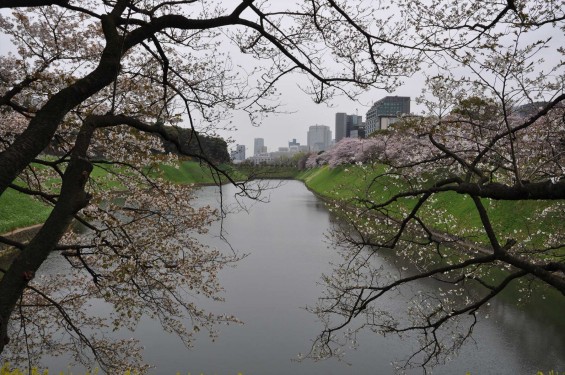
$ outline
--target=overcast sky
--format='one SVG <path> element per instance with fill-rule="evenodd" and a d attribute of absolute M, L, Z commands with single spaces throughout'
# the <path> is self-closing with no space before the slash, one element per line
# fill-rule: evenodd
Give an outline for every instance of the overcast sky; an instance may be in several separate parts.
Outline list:
<path fill-rule="evenodd" d="M 288 76 L 278 82 L 278 89 L 282 106 L 279 110 L 289 112 L 275 115 L 271 115 L 263 120 L 260 126 L 254 128 L 245 113 L 234 113 L 232 120 L 237 130 L 229 132 L 223 131 L 219 133 L 224 137 L 233 140 L 229 148 L 235 148 L 235 144 L 242 144 L 246 146 L 248 156 L 253 154 L 253 138 L 264 138 L 268 151 L 274 151 L 279 147 L 288 146 L 288 142 L 294 138 L 302 144 L 306 144 L 306 139 L 308 127 L 314 125 L 326 125 L 330 127 L 333 137 L 335 137 L 335 113 L 340 112 L 361 115 L 365 121 L 366 112 L 374 102 L 388 95 L 409 96 L 411 100 L 411 112 L 421 114 L 424 108 L 416 105 L 415 98 L 420 95 L 424 85 L 423 74 L 416 74 L 415 76 L 406 78 L 403 85 L 390 94 L 383 90 L 373 89 L 359 97 L 359 102 L 355 102 L 343 97 L 338 97 L 328 104 L 315 104 L 309 96 L 301 91 L 296 84 L 305 78 L 299 75 Z M 551 54 L 554 60 L 556 48 L 563 45 L 565 37 L 559 29 L 548 26 L 544 31 L 554 37 Z M 247 64 L 252 63 L 246 57 L 242 57 L 238 50 L 231 54 L 234 64 Z M 10 48 L 10 42 L 4 37 L 0 37 L 0 54 L 5 55 Z"/>
<path fill-rule="evenodd" d="M 374 102 L 388 95 L 411 96 L 411 112 L 420 113 L 423 109 L 415 104 L 415 98 L 420 95 L 424 84 L 424 78 L 420 75 L 405 79 L 404 85 L 392 93 L 388 93 L 384 90 L 374 89 L 368 91 L 358 98 L 359 102 L 352 101 L 343 96 L 336 98 L 328 104 L 316 104 L 309 95 L 302 92 L 298 86 L 299 83 L 304 84 L 305 76 L 297 74 L 285 78 L 277 87 L 281 95 L 280 100 L 283 105 L 280 110 L 290 113 L 272 115 L 263 120 L 260 126 L 256 127 L 252 126 L 246 114 L 235 113 L 233 120 L 238 130 L 234 132 L 219 132 L 226 137 L 231 138 L 234 142 L 229 146 L 234 149 L 236 144 L 244 144 L 246 148 L 246 156 L 253 156 L 253 138 L 263 138 L 269 151 L 275 151 L 280 147 L 287 147 L 289 141 L 295 138 L 299 143 L 305 145 L 309 126 L 316 125 L 324 125 L 329 126 L 332 132 L 332 138 L 335 138 L 335 113 L 342 112 L 361 115 L 364 122 L 366 113 Z M 231 55 L 235 64 L 245 61 L 249 64 L 257 63 L 240 55 L 238 50 L 234 50 Z M 286 0 L 279 3 L 275 1 L 269 3 L 270 10 L 274 11 L 277 6 L 284 8 L 293 0 Z M 231 10 L 239 0 L 224 0 L 221 4 Z M 381 16 L 386 17 L 385 11 L 381 9 Z M 364 5 L 371 5 L 371 0 L 367 0 Z M 390 11 L 394 13 L 394 8 Z"/>
<path fill-rule="evenodd" d="M 235 144 L 245 144 L 248 156 L 252 156 L 254 138 L 264 138 L 268 151 L 274 151 L 281 147 L 287 147 L 289 141 L 295 138 L 300 144 L 306 144 L 307 130 L 310 125 L 328 125 L 332 132 L 332 137 L 335 137 L 335 113 L 342 112 L 349 114 L 359 114 L 365 121 L 365 114 L 374 102 L 387 95 L 410 96 L 412 100 L 411 105 L 411 111 L 416 113 L 420 111 L 414 100 L 420 93 L 423 86 L 423 80 L 422 76 L 405 79 L 406 84 L 392 93 L 376 89 L 370 90 L 359 98 L 359 102 L 352 101 L 345 97 L 337 97 L 331 103 L 318 104 L 314 103 L 310 96 L 301 91 L 298 85 L 299 80 L 304 80 L 304 76 L 296 74 L 287 76 L 279 82 L 277 87 L 282 105 L 279 109 L 283 113 L 271 115 L 263 120 L 260 126 L 252 126 L 246 113 L 234 112 L 232 121 L 237 130 L 233 131 L 219 131 L 220 135 L 227 139 L 231 139 L 230 149 L 235 148 Z M 231 57 L 235 65 L 255 63 L 249 56 L 241 56 L 238 50 L 233 50 Z M 5 55 L 14 49 L 8 37 L 0 33 L 0 54 Z M 8 10 L 2 10 L 3 15 L 9 14 Z"/>
<path fill-rule="evenodd" d="M 295 138 L 301 144 L 306 144 L 308 127 L 312 125 L 328 125 L 335 139 L 335 113 L 342 112 L 349 114 L 359 114 L 365 121 L 365 114 L 374 102 L 387 95 L 409 96 L 412 98 L 411 111 L 416 113 L 418 109 L 414 100 L 423 86 L 422 79 L 416 77 L 411 80 L 407 80 L 407 84 L 390 94 L 383 90 L 372 89 L 362 96 L 360 102 L 354 102 L 344 97 L 336 98 L 329 104 L 317 104 L 306 94 L 299 89 L 294 78 L 288 79 L 280 87 L 282 106 L 280 110 L 289 112 L 269 116 L 263 120 L 261 126 L 253 127 L 245 113 L 238 113 L 232 118 L 238 131 L 230 132 L 220 132 L 227 137 L 231 137 L 236 144 L 245 144 L 247 157 L 252 155 L 254 138 L 263 138 L 269 151 L 274 151 L 281 147 L 287 147 L 289 141 Z M 234 143 L 229 147 L 235 147 Z"/>
<path fill-rule="evenodd" d="M 233 120 L 238 130 L 233 132 L 221 132 L 227 137 L 231 137 L 235 143 L 246 145 L 246 156 L 252 156 L 254 138 L 264 138 L 268 151 L 274 151 L 281 147 L 287 147 L 289 141 L 295 138 L 301 144 L 306 144 L 308 127 L 312 125 L 328 125 L 335 139 L 335 113 L 342 112 L 349 114 L 357 114 L 363 117 L 364 122 L 366 113 L 372 104 L 383 97 L 389 95 L 407 96 L 411 97 L 411 111 L 415 113 L 421 112 L 422 108 L 417 106 L 414 99 L 419 96 L 423 85 L 423 79 L 420 75 L 411 78 L 407 78 L 404 85 L 391 94 L 383 90 L 373 89 L 361 96 L 359 102 L 355 102 L 343 97 L 336 98 L 330 103 L 331 107 L 326 104 L 317 104 L 306 94 L 301 91 L 297 86 L 298 77 L 288 77 L 279 87 L 281 94 L 281 101 L 284 105 L 281 110 L 293 113 L 272 115 L 263 120 L 262 124 L 257 127 L 252 126 L 245 114 L 236 114 Z M 234 143 L 229 147 L 235 147 Z"/>

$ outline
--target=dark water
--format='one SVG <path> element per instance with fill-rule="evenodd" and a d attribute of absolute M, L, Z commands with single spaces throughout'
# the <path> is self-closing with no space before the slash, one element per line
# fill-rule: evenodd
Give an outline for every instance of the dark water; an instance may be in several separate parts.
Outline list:
<path fill-rule="evenodd" d="M 163 332 L 157 322 L 143 320 L 132 335 L 142 340 L 146 360 L 156 366 L 153 374 L 215 374 L 222 375 L 242 373 L 246 375 L 273 374 L 388 374 L 393 372 L 392 362 L 403 358 L 410 353 L 416 343 L 408 337 L 401 340 L 393 336 L 382 337 L 368 333 L 360 335 L 360 349 L 348 351 L 345 358 L 349 364 L 335 360 L 296 362 L 297 354 L 307 352 L 311 341 L 322 327 L 313 315 L 304 310 L 305 305 L 314 305 L 322 290 L 319 284 L 321 274 L 330 270 L 330 262 L 339 260 L 334 250 L 328 246 L 325 235 L 330 229 L 330 215 L 322 203 L 299 182 L 289 181 L 270 192 L 270 202 L 266 204 L 251 204 L 249 210 L 230 214 L 223 222 L 224 234 L 235 249 L 250 254 L 234 268 L 224 270 L 221 279 L 226 290 L 224 303 L 198 302 L 213 312 L 233 314 L 246 323 L 240 326 L 221 326 L 219 339 L 213 343 L 204 335 L 196 340 L 195 347 L 188 352 L 179 339 Z M 515 374 L 534 374 L 539 370 L 565 371 L 565 328 L 562 305 L 558 306 L 534 304 L 520 307 L 503 300 L 490 306 L 490 317 L 476 328 L 474 337 L 477 344 L 469 344 L 445 366 L 434 368 L 433 374 Z M 217 237 L 220 226 L 216 226 L 203 241 L 229 252 L 229 247 Z M 217 203 L 217 188 L 204 188 L 200 195 L 201 202 Z M 392 310 L 405 310 L 406 301 L 396 299 L 383 302 Z M 224 199 L 229 200 L 234 191 L 225 186 Z M 422 373 L 420 369 L 409 373 Z"/>

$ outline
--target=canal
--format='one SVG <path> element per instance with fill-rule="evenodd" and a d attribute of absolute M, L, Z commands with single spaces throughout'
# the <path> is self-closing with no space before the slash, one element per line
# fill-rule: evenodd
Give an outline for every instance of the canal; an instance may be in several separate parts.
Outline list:
<path fill-rule="evenodd" d="M 315 362 L 311 360 L 297 361 L 298 353 L 306 353 L 322 326 L 305 307 L 314 305 L 322 294 L 321 275 L 331 271 L 331 264 L 339 262 L 339 256 L 326 239 L 334 219 L 324 205 L 301 182 L 289 181 L 268 192 L 269 203 L 261 203 L 238 199 L 247 209 L 241 209 L 233 196 L 235 192 L 231 186 L 224 187 L 224 202 L 229 213 L 221 223 L 216 223 L 202 241 L 225 251 L 236 251 L 249 254 L 234 267 L 222 271 L 221 280 L 225 290 L 225 302 L 196 301 L 199 305 L 217 314 L 226 313 L 238 317 L 244 324 L 219 327 L 219 338 L 213 342 L 204 334 L 197 338 L 193 349 L 187 350 L 178 338 L 164 333 L 158 323 L 143 318 L 131 335 L 142 341 L 146 361 L 156 366 L 152 373 L 161 375 L 181 373 L 226 375 L 240 372 L 245 375 L 320 374 L 393 374 L 392 362 L 404 359 L 416 349 L 418 343 L 411 337 L 381 336 L 365 331 L 358 338 L 359 348 L 347 351 L 343 361 L 333 359 Z M 554 306 L 539 299 L 534 303 L 517 305 L 510 299 L 503 299 L 492 304 L 488 312 L 488 319 L 482 320 L 473 333 L 474 339 L 446 364 L 433 369 L 434 374 L 526 374 L 534 374 L 539 370 L 565 371 L 565 323 L 562 317 L 563 305 Z M 200 204 L 219 205 L 217 187 L 205 187 L 199 193 Z M 397 314 L 405 313 L 408 301 L 393 297 L 382 301 L 383 307 Z M 59 359 L 49 359 L 48 363 L 53 371 L 67 368 Z M 394 267 L 393 262 L 382 260 L 383 267 Z M 430 285 L 421 284 L 414 287 L 428 289 Z M 420 368 L 407 373 L 423 373 Z M 51 261 L 46 267 L 57 267 Z M 550 315 L 546 311 L 558 311 Z"/>

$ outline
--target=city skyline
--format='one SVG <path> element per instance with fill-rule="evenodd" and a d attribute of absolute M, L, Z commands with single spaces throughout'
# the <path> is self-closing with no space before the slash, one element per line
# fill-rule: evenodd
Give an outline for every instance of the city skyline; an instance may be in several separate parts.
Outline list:
<path fill-rule="evenodd" d="M 253 150 L 255 138 L 264 138 L 264 144 L 269 152 L 285 146 L 294 138 L 301 144 L 306 145 L 308 128 L 314 125 L 324 125 L 330 127 L 335 140 L 335 114 L 341 112 L 361 116 L 364 122 L 367 113 L 374 103 L 386 96 L 411 96 L 411 112 L 418 114 L 422 113 L 423 107 L 415 103 L 415 98 L 421 94 L 421 90 L 424 86 L 423 79 L 414 78 L 411 84 L 399 87 L 395 92 L 389 93 L 384 90 L 372 90 L 363 94 L 357 102 L 343 97 L 335 98 L 329 105 L 323 104 L 315 104 L 310 97 L 291 84 L 282 85 L 285 90 L 281 90 L 281 100 L 284 106 L 282 110 L 293 113 L 282 113 L 269 116 L 258 126 L 251 125 L 246 113 L 236 113 L 232 120 L 238 131 L 220 132 L 221 137 L 234 141 L 227 146 L 231 151 L 238 144 L 244 144 L 248 150 Z"/>

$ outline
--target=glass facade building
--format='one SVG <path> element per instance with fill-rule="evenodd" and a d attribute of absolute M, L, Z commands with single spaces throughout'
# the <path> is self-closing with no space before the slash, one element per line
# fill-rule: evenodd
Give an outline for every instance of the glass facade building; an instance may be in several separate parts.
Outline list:
<path fill-rule="evenodd" d="M 359 134 L 362 127 L 362 116 L 354 115 L 348 115 L 345 113 L 336 113 L 335 120 L 335 142 L 337 143 L 342 139 L 347 137 L 351 137 L 351 132 L 357 130 L 357 134 Z"/>
<path fill-rule="evenodd" d="M 254 155 L 257 155 L 263 152 L 264 146 L 264 139 L 262 138 L 255 138 L 254 141 Z"/>
<path fill-rule="evenodd" d="M 387 96 L 378 101 L 367 111 L 365 128 L 367 136 L 377 130 L 389 128 L 387 127 L 394 123 L 401 115 L 410 113 L 410 97 L 392 96 Z"/>

